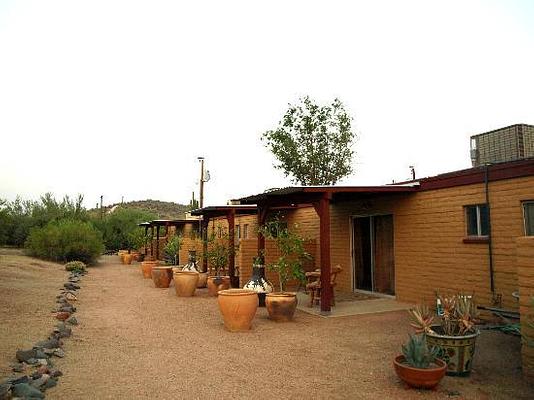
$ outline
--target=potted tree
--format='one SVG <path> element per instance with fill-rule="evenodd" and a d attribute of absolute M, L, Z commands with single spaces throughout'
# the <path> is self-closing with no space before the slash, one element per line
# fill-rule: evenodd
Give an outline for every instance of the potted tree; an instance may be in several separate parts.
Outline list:
<path fill-rule="evenodd" d="M 474 296 L 461 294 L 443 295 L 437 294 L 438 311 L 440 315 L 438 323 L 434 323 L 435 316 L 426 305 L 420 305 L 410 310 L 411 324 L 418 332 L 425 334 L 429 345 L 436 346 L 439 350 L 438 357 L 447 363 L 447 375 L 466 376 L 470 373 L 475 352 L 476 339 L 480 333 L 475 324 L 477 317 L 476 305 L 474 301 Z"/>
<path fill-rule="evenodd" d="M 439 352 L 438 347 L 428 347 L 425 334 L 417 334 L 415 335 L 410 335 L 409 341 L 404 345 L 402 345 L 402 355 L 397 356 L 394 360 L 394 367 L 398 377 L 412 387 L 417 388 L 432 389 L 436 387 L 445 374 L 447 366 L 445 362 L 437 357 Z"/>
<path fill-rule="evenodd" d="M 207 240 L 207 249 L 204 255 L 207 258 L 211 273 L 214 269 L 215 274 L 208 277 L 207 280 L 208 294 L 211 296 L 217 296 L 219 290 L 225 290 L 230 288 L 230 276 L 220 274 L 225 270 L 228 263 L 228 260 L 231 252 L 235 252 L 235 248 L 231 249 L 228 245 L 228 235 L 223 235 L 218 240 L 213 233 Z"/>
<path fill-rule="evenodd" d="M 264 226 L 260 228 L 260 234 L 264 235 L 267 239 L 273 239 L 279 251 L 279 257 L 272 263 L 267 264 L 268 269 L 274 271 L 278 274 L 280 292 L 267 293 L 265 301 L 270 318 L 278 322 L 290 321 L 293 317 L 297 304 L 296 292 L 286 292 L 284 289 L 288 280 L 294 278 L 301 282 L 305 281 L 305 274 L 303 268 L 303 262 L 307 259 L 311 259 L 311 255 L 304 250 L 304 238 L 293 231 L 290 231 L 284 223 L 283 224 L 278 217 L 273 221 L 268 223 Z"/>

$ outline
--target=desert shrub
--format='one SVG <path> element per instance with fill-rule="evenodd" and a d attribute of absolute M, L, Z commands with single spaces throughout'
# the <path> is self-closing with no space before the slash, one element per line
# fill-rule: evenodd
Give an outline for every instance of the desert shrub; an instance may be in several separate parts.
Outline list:
<path fill-rule="evenodd" d="M 84 272 L 86 269 L 86 264 L 80 261 L 71 261 L 67 263 L 66 262 L 65 267 L 66 271 L 73 272 Z"/>
<path fill-rule="evenodd" d="M 133 249 L 137 244 L 137 237 L 141 234 L 142 230 L 137 224 L 155 219 L 156 215 L 140 210 L 134 209 L 130 209 L 118 207 L 117 209 L 102 219 L 96 219 L 92 222 L 99 229 L 102 234 L 105 246 L 108 250 L 129 249 Z"/>
<path fill-rule="evenodd" d="M 100 232 L 89 223 L 76 220 L 63 220 L 51 222 L 41 228 L 33 228 L 30 233 L 26 241 L 25 245 L 29 254 L 41 258 L 57 261 L 70 261 L 77 260 L 87 263 L 93 262 L 103 252 L 104 248 Z"/>

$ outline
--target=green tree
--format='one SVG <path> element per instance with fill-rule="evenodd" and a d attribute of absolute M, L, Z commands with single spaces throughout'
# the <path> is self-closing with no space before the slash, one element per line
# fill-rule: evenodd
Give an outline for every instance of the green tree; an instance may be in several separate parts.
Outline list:
<path fill-rule="evenodd" d="M 290 105 L 276 129 L 265 132 L 262 136 L 263 141 L 279 162 L 275 167 L 284 171 L 285 176 L 290 176 L 294 183 L 304 185 L 333 185 L 340 179 L 348 175 L 353 171 L 351 164 L 355 134 L 351 129 L 352 118 L 345 110 L 340 100 L 336 98 L 330 105 L 318 106 L 309 96 L 299 99 L 300 103 L 296 105 Z"/>

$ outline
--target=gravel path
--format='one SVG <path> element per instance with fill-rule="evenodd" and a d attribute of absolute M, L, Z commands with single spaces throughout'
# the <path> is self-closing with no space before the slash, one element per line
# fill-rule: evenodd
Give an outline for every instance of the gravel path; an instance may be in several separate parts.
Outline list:
<path fill-rule="evenodd" d="M 269 398 L 362 399 L 531 399 L 534 390 L 522 381 L 519 366 L 519 343 L 517 339 L 497 332 L 483 332 L 478 345 L 474 371 L 469 378 L 445 378 L 435 392 L 408 390 L 397 380 L 391 362 L 410 331 L 405 312 L 325 319 L 297 311 L 295 323 L 276 324 L 268 319 L 266 310 L 259 309 L 251 332 L 244 333 L 229 333 L 224 330 L 215 299 L 207 297 L 205 290 L 198 291 L 195 298 L 177 298 L 173 289 L 155 289 L 151 280 L 142 279 L 138 264 L 129 266 L 120 265 L 116 257 L 104 257 L 100 266 L 92 268 L 82 281 L 76 316 L 80 323 L 65 344 L 66 358 L 57 361 L 56 366 L 64 372 L 57 387 L 46 392 L 49 399 L 265 399 Z"/>

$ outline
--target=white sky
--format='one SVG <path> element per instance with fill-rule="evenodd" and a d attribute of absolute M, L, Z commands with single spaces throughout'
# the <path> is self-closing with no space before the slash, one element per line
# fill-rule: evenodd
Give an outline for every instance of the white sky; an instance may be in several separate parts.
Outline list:
<path fill-rule="evenodd" d="M 288 105 L 306 93 L 323 103 L 339 97 L 353 116 L 359 139 L 356 146 L 355 174 L 339 183 L 353 185 L 384 184 L 409 178 L 409 165 L 415 165 L 418 178 L 469 167 L 469 136 L 515 123 L 534 123 L 534 1 L 307 1 L 167 1 L 0 1 L 0 198 L 35 198 L 49 190 L 57 196 L 85 194 L 86 206 L 93 207 L 103 193 L 105 203 L 148 198 L 188 203 L 194 189 L 198 196 L 199 156 L 204 156 L 212 179 L 206 185 L 205 205 L 222 204 L 228 199 L 258 193 L 268 188 L 287 186 L 291 182 L 272 167 L 273 158 L 260 141 L 261 133 L 276 126 Z"/>

